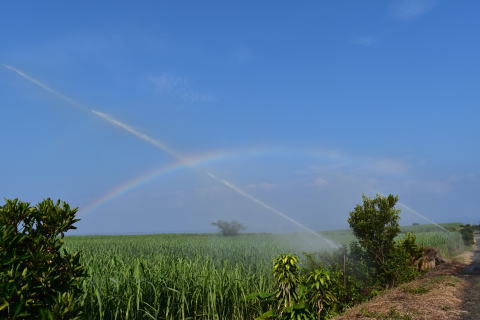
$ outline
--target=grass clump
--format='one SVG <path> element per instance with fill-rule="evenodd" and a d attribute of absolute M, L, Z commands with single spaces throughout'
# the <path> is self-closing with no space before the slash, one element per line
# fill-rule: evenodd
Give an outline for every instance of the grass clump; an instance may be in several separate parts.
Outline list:
<path fill-rule="evenodd" d="M 406 287 L 402 288 L 402 291 L 405 293 L 411 294 L 420 295 L 428 293 L 428 292 L 432 289 L 424 286 L 419 286 L 421 287 Z"/>
<path fill-rule="evenodd" d="M 413 320 L 412 316 L 407 314 L 403 314 L 398 311 L 394 308 L 392 308 L 387 312 L 389 313 L 383 313 L 375 311 L 371 311 L 364 309 L 361 310 L 361 314 L 366 317 L 372 318 L 380 320 Z"/>

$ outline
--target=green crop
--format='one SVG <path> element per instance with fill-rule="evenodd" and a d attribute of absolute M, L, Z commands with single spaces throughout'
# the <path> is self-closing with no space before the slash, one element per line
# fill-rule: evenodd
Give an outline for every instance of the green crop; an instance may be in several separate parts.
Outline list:
<path fill-rule="evenodd" d="M 285 250 L 272 235 L 243 235 L 231 238 L 208 235 L 149 235 L 147 236 L 109 236 L 69 237 L 66 242 L 69 249 L 82 251 L 83 264 L 87 267 L 90 277 L 83 286 L 86 291 L 86 312 L 91 319 L 249 319 L 261 308 L 245 298 L 252 293 L 272 290 L 271 267 L 271 258 Z"/>
<path fill-rule="evenodd" d="M 438 248 L 440 253 L 444 257 L 451 258 L 456 255 L 464 251 L 465 247 L 461 234 L 458 232 L 446 232 L 422 232 L 416 233 L 416 239 L 418 244 L 422 246 L 432 246 Z"/>
<path fill-rule="evenodd" d="M 292 241 L 293 235 L 251 234 L 244 234 L 234 237 L 224 237 L 220 235 L 198 234 L 165 234 L 161 235 L 118 236 L 88 236 L 66 237 L 66 247 L 72 251 L 82 251 L 82 263 L 87 269 L 90 276 L 84 283 L 85 297 L 85 313 L 89 319 L 222 319 L 236 320 L 253 319 L 263 313 L 262 302 L 247 298 L 254 292 L 272 292 L 276 289 L 271 268 L 271 261 L 280 254 L 288 252 L 297 253 L 303 262 L 302 252 L 311 250 L 314 246 L 304 237 L 302 241 Z M 437 246 L 447 256 L 460 249 L 461 237 L 459 233 L 431 232 L 415 233 L 420 244 Z M 336 231 L 323 233 L 336 242 L 350 242 L 351 232 L 343 230 L 335 239 Z"/>

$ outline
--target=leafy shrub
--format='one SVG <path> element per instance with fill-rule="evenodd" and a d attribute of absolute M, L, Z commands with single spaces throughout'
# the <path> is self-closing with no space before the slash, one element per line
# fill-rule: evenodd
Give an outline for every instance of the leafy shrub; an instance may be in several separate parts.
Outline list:
<path fill-rule="evenodd" d="M 407 233 L 404 237 L 400 242 L 400 246 L 408 253 L 413 260 L 412 262 L 421 256 L 422 254 L 423 249 L 417 244 L 415 234 L 411 233 Z"/>
<path fill-rule="evenodd" d="M 261 293 L 253 294 L 253 297 L 265 302 L 269 310 L 265 312 L 255 320 L 279 319 L 278 320 L 296 319 L 301 320 L 311 319 L 310 315 L 304 303 L 303 289 L 302 285 L 303 281 L 297 256 L 284 254 L 273 260 L 273 275 L 276 285 L 276 289 L 274 293 Z"/>
<path fill-rule="evenodd" d="M 297 256 L 291 255 L 281 255 L 274 260 L 273 273 L 277 289 L 274 293 L 264 293 L 253 295 L 258 299 L 269 302 L 270 308 L 255 320 L 264 320 L 268 319 L 283 320 L 298 319 L 296 320 L 319 319 L 326 319 L 342 311 L 347 305 L 341 298 L 345 297 L 344 274 L 339 271 L 331 270 L 320 266 L 308 272 L 300 268 Z"/>
<path fill-rule="evenodd" d="M 399 198 L 392 195 L 385 197 L 378 195 L 373 200 L 363 195 L 363 205 L 357 205 L 354 210 L 350 214 L 348 221 L 361 246 L 365 249 L 367 254 L 377 269 L 384 264 L 389 254 L 395 248 L 395 237 L 400 233 L 399 222 L 399 214 L 400 210 L 394 208 Z"/>
<path fill-rule="evenodd" d="M 415 275 L 415 268 L 412 264 L 419 254 L 421 249 L 417 247 L 414 236 L 410 234 L 406 236 L 404 240 L 398 243 L 394 240 L 400 232 L 399 221 L 399 216 L 400 210 L 394 208 L 398 200 L 398 196 L 389 195 L 385 197 L 378 195 L 372 199 L 363 195 L 363 205 L 357 205 L 351 213 L 348 221 L 350 226 L 358 240 L 359 245 L 352 245 L 351 250 L 354 257 L 358 260 L 366 275 L 366 280 L 375 279 L 382 287 L 387 288 L 391 287 L 398 283 L 412 279 Z"/>
<path fill-rule="evenodd" d="M 0 271 L 0 318 L 5 319 L 81 319 L 82 295 L 81 285 L 85 272 L 79 261 L 80 257 L 78 253 L 70 254 L 65 251 L 61 252 L 65 232 L 76 227 L 72 225 L 79 220 L 74 217 L 78 209 L 71 209 L 67 203 L 58 201 L 54 203 L 51 199 L 47 199 L 32 207 L 27 203 L 16 200 L 6 200 L 4 205 L 0 207 Z"/>
<path fill-rule="evenodd" d="M 414 279 L 418 274 L 416 266 L 412 263 L 412 257 L 408 251 L 401 245 L 403 244 L 398 244 L 389 254 L 384 264 L 380 270 L 379 279 L 382 285 L 389 288 L 397 285 L 404 282 L 409 281 Z"/>
<path fill-rule="evenodd" d="M 358 242 L 352 242 L 350 245 L 349 259 L 351 262 L 348 269 L 349 273 L 353 275 L 360 288 L 360 293 L 363 297 L 363 299 L 367 299 L 373 297 L 381 286 L 378 278 L 376 274 L 376 271 L 368 257 L 366 252 Z"/>
<path fill-rule="evenodd" d="M 459 232 L 461 233 L 463 241 L 466 246 L 470 246 L 474 244 L 474 236 L 475 226 L 471 226 L 470 224 L 466 224 L 461 226 Z"/>
<path fill-rule="evenodd" d="M 339 298 L 343 295 L 341 294 L 343 287 L 340 280 L 341 276 L 339 272 L 333 272 L 324 268 L 317 268 L 307 275 L 306 280 L 306 299 L 317 319 L 322 319 L 335 314 L 336 311 L 340 311 L 338 302 L 340 302 Z"/>
<path fill-rule="evenodd" d="M 238 235 L 240 231 L 244 230 L 247 228 L 245 226 L 240 223 L 236 221 L 231 221 L 231 222 L 220 220 L 216 221 L 211 224 L 218 227 L 220 232 L 225 236 L 231 236 Z"/>
<path fill-rule="evenodd" d="M 290 255 L 281 255 L 274 260 L 273 270 L 274 278 L 278 288 L 275 296 L 278 300 L 278 309 L 290 307 L 297 301 L 299 301 L 298 288 L 301 282 L 300 269 L 298 263 L 298 257 Z"/>
<path fill-rule="evenodd" d="M 362 294 L 361 290 L 365 285 L 364 279 L 365 273 L 365 268 L 359 268 L 359 263 L 358 259 L 353 259 L 351 253 L 348 253 L 346 246 L 330 252 L 308 253 L 304 253 L 306 260 L 305 272 L 308 274 L 313 272 L 317 269 L 327 268 L 330 272 L 332 282 L 336 285 L 331 288 L 337 300 L 337 302 L 331 310 L 331 312 L 337 313 L 346 308 L 363 301 L 367 298 Z"/>

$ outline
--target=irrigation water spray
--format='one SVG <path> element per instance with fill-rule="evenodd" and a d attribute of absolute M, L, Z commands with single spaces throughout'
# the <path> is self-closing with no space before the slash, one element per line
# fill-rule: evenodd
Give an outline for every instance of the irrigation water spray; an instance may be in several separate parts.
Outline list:
<path fill-rule="evenodd" d="M 417 211 L 412 208 L 401 202 L 397 202 L 397 204 L 405 209 L 409 212 L 432 224 L 441 230 L 445 232 L 450 233 L 447 229 L 437 223 L 425 216 L 421 214 Z M 374 192 L 377 194 L 383 194 L 380 192 Z"/>
<path fill-rule="evenodd" d="M 91 113 L 110 124 L 119 128 L 148 143 L 156 148 L 161 150 L 167 153 L 178 161 L 186 165 L 190 165 L 189 159 L 183 156 L 162 142 L 147 135 L 141 132 L 129 125 L 116 119 L 108 114 L 92 109 L 85 105 L 51 88 L 42 82 L 34 78 L 22 71 L 12 66 L 3 64 L 3 66 L 9 70 L 14 72 L 23 78 L 31 82 L 51 94 L 73 106 Z M 297 226 L 325 242 L 329 247 L 336 248 L 340 247 L 336 243 L 322 236 L 313 230 L 307 227 L 281 211 L 269 205 L 243 190 L 230 181 L 223 179 L 208 171 L 203 172 L 212 179 L 228 188 L 244 198 L 249 200 L 267 210 Z"/>
<path fill-rule="evenodd" d="M 421 218 L 429 222 L 434 225 L 440 229 L 445 232 L 449 232 L 447 229 L 442 226 L 438 224 L 432 220 L 421 214 L 417 211 L 406 205 L 404 203 L 398 202 L 398 205 L 404 208 L 408 211 Z"/>

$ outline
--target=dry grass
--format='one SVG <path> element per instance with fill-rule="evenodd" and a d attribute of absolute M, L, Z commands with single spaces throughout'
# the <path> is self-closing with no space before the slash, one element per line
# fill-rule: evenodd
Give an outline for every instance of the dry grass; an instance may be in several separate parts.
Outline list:
<path fill-rule="evenodd" d="M 465 293 L 469 286 L 468 281 L 458 273 L 465 267 L 465 262 L 451 262 L 442 265 L 416 280 L 387 291 L 368 302 L 354 307 L 348 310 L 342 315 L 335 318 L 335 320 L 366 319 L 407 320 L 449 320 L 462 319 L 467 312 L 463 310 L 463 302 Z"/>

